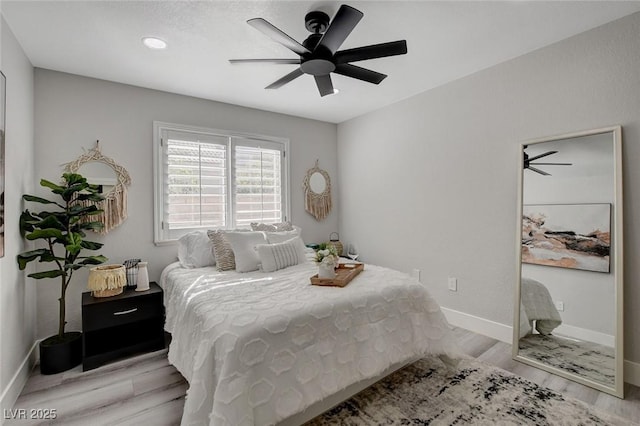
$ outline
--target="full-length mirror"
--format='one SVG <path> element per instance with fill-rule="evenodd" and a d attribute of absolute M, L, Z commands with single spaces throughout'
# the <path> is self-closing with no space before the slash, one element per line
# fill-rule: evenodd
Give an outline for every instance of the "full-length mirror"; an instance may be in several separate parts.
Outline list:
<path fill-rule="evenodd" d="M 514 359 L 623 398 L 623 366 L 622 301 L 623 276 L 622 229 L 621 127 L 611 127 L 526 142 L 521 145 L 517 243 L 518 256 L 513 345 Z"/>

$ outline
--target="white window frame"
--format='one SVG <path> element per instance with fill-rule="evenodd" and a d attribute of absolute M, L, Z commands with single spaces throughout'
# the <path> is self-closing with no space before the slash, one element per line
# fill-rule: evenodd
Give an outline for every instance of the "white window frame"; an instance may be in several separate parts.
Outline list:
<path fill-rule="evenodd" d="M 163 224 L 166 213 L 164 209 L 165 204 L 163 139 L 161 134 L 165 131 L 173 131 L 195 133 L 227 138 L 227 147 L 228 151 L 227 162 L 228 179 L 227 184 L 227 200 L 229 220 L 226 229 L 234 229 L 236 225 L 234 211 L 235 175 L 232 165 L 234 138 L 246 142 L 246 146 L 259 146 L 262 141 L 266 146 L 274 144 L 282 147 L 283 155 L 281 167 L 282 171 L 282 194 L 283 220 L 290 220 L 290 161 L 289 149 L 290 143 L 289 139 L 285 138 L 202 127 L 178 124 L 158 121 L 153 121 L 153 175 L 154 197 L 154 245 L 161 245 L 175 244 L 179 236 L 168 236 L 168 231 L 163 230 Z M 203 228 L 186 228 L 181 235 L 185 234 L 194 230 Z"/>

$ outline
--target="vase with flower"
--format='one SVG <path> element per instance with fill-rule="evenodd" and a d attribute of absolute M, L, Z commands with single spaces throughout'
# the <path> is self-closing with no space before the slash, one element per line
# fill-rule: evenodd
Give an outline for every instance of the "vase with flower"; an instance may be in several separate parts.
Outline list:
<path fill-rule="evenodd" d="M 318 278 L 331 279 L 336 277 L 335 269 L 338 265 L 338 261 L 339 257 L 336 249 L 333 245 L 321 244 L 316 252 L 315 260 L 319 267 L 318 274 Z"/>

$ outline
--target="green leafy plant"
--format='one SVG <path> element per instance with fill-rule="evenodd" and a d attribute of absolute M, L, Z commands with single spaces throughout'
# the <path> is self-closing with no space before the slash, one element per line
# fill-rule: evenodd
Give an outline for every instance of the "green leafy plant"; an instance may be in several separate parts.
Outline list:
<path fill-rule="evenodd" d="M 104 244 L 85 240 L 85 230 L 102 230 L 103 223 L 91 220 L 91 216 L 101 212 L 95 204 L 105 198 L 99 193 L 98 186 L 89 184 L 82 175 L 74 173 L 66 173 L 62 176 L 63 182 L 59 185 L 44 179 L 40 180 L 40 185 L 49 189 L 61 199 L 54 201 L 31 195 L 22 195 L 25 201 L 58 207 L 50 211 L 31 212 L 27 209 L 20 215 L 20 229 L 22 236 L 31 241 L 40 240 L 44 242 L 45 247 L 20 253 L 17 257 L 20 270 L 24 270 L 29 262 L 39 259 L 39 263 L 52 263 L 52 269 L 29 274 L 33 279 L 60 278 L 61 286 L 61 294 L 59 299 L 59 325 L 57 338 L 64 342 L 66 321 L 65 316 L 66 307 L 65 302 L 66 292 L 75 271 L 83 267 L 100 264 L 109 259 L 101 255 L 89 256 L 79 256 L 83 250 L 99 250 Z"/>

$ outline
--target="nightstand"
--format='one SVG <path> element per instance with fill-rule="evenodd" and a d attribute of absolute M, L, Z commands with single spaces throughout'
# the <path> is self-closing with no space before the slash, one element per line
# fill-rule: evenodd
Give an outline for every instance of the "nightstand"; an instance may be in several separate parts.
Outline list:
<path fill-rule="evenodd" d="M 83 357 L 83 371 L 96 368 L 112 360 L 136 353 L 158 350 L 165 347 L 164 330 L 164 319 L 163 290 L 153 281 L 149 290 L 142 292 L 137 292 L 133 289 L 127 289 L 120 295 L 102 298 L 94 298 L 89 291 L 82 294 Z"/>

